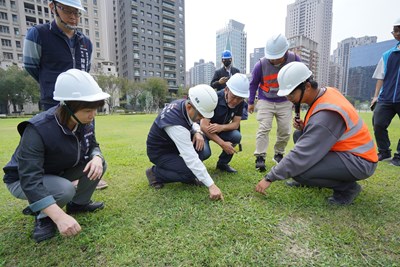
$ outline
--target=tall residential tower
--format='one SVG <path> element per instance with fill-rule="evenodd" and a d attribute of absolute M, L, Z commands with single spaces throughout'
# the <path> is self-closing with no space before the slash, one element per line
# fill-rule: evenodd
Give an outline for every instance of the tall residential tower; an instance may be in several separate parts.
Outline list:
<path fill-rule="evenodd" d="M 295 3 L 288 5 L 287 10 L 286 25 L 285 34 L 288 39 L 293 37 L 302 35 L 317 43 L 318 47 L 318 69 L 319 71 L 316 76 L 316 79 L 321 86 L 328 85 L 329 67 L 330 51 L 332 27 L 332 8 L 333 0 L 296 0 Z"/>
<path fill-rule="evenodd" d="M 135 81 L 144 81 L 149 78 L 154 77 L 160 77 L 167 81 L 170 90 L 177 90 L 179 86 L 184 86 L 185 76 L 185 45 L 184 0 L 119 0 L 118 3 L 119 38 L 118 43 L 118 64 L 117 68 L 120 76 Z"/>

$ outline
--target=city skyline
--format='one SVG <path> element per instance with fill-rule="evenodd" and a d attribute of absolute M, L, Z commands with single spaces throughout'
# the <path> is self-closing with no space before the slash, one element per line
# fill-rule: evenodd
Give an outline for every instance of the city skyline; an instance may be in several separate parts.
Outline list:
<path fill-rule="evenodd" d="M 186 0 L 185 5 L 186 47 L 186 70 L 193 66 L 194 62 L 204 59 L 206 62 L 211 61 L 215 63 L 217 68 L 220 62 L 215 62 L 215 35 L 216 31 L 227 24 L 231 18 L 245 24 L 244 30 L 247 34 L 247 56 L 249 60 L 249 56 L 255 48 L 264 47 L 266 41 L 269 36 L 275 33 L 285 33 L 285 23 L 287 12 L 287 5 L 294 3 L 296 0 L 286 0 L 270 2 L 266 1 L 261 2 L 257 1 L 257 5 L 252 4 L 256 1 L 247 1 L 245 6 L 238 1 L 225 1 L 227 0 L 214 1 L 206 0 L 202 1 Z M 384 0 L 379 2 L 368 0 L 364 1 L 360 0 L 354 0 L 350 1 L 342 0 L 333 0 L 333 13 L 331 47 L 331 55 L 333 50 L 337 48 L 337 43 L 349 37 L 377 36 L 379 42 L 393 39 L 391 33 L 393 21 L 400 16 L 396 9 L 390 8 L 392 6 L 397 6 L 395 0 Z M 266 25 L 263 29 L 259 24 L 264 24 L 264 20 Z M 266 18 L 261 18 L 258 14 L 262 15 Z M 247 62 L 247 69 L 249 69 L 249 63 Z M 268 27 L 268 23 L 274 26 Z M 250 11 L 254 10 L 255 15 Z M 262 30 L 263 34 L 259 34 Z"/>

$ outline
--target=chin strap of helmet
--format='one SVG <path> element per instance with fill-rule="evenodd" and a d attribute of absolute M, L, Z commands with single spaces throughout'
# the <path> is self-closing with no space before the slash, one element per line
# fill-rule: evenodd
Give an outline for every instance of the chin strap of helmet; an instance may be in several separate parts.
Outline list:
<path fill-rule="evenodd" d="M 83 125 L 80 121 L 75 115 L 73 111 L 71 109 L 67 104 L 66 102 L 62 101 L 61 100 L 61 104 L 74 119 L 79 125 Z"/>
<path fill-rule="evenodd" d="M 295 104 L 295 119 L 296 121 L 300 119 L 300 110 L 301 102 L 303 98 L 305 90 L 305 82 L 301 87 L 301 94 L 298 102 L 296 103 Z"/>
<path fill-rule="evenodd" d="M 70 30 L 74 30 L 74 32 L 77 28 L 77 26 L 73 26 L 68 24 L 62 20 L 58 12 L 57 7 L 57 2 L 55 1 L 53 1 L 54 5 L 55 14 L 63 25 L 68 29 Z"/>

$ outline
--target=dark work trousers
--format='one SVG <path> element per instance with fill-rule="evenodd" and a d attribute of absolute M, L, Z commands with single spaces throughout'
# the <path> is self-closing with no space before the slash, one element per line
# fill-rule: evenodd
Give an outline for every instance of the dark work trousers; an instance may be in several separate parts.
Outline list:
<path fill-rule="evenodd" d="M 58 206 L 62 208 L 70 201 L 80 205 L 84 205 L 89 203 L 98 183 L 99 183 L 100 179 L 90 180 L 83 171 L 86 164 L 80 164 L 59 175 L 44 174 L 43 179 L 43 183 L 47 190 L 54 198 Z M 17 198 L 25 200 L 27 199 L 20 185 L 20 181 L 18 181 L 6 185 L 11 194 Z M 75 180 L 80 180 L 76 189 L 71 182 Z M 103 176 L 108 166 L 107 165 L 104 161 L 103 166 Z M 38 217 L 39 218 L 48 217 L 45 213 L 41 212 Z"/>
<path fill-rule="evenodd" d="M 351 174 L 346 166 L 337 154 L 336 152 L 328 152 L 328 154 L 312 167 L 303 173 L 292 178 L 301 184 L 315 187 L 328 188 L 332 189 L 335 191 L 344 191 L 355 188 L 358 179 Z M 296 130 L 293 135 L 293 139 L 295 143 L 301 135 L 301 131 Z"/>
<path fill-rule="evenodd" d="M 151 161 L 155 166 L 152 167 L 152 170 L 156 177 L 157 182 L 168 183 L 176 182 L 189 183 L 195 183 L 196 178 L 192 171 L 188 168 L 182 157 L 177 153 L 168 153 L 170 154 L 154 155 L 148 155 Z"/>
<path fill-rule="evenodd" d="M 397 114 L 400 119 L 400 103 L 395 103 L 377 102 L 373 115 L 372 120 L 373 125 L 374 129 L 374 133 L 379 153 L 392 153 L 390 148 L 391 144 L 387 128 L 388 128 L 392 120 L 396 114 Z M 400 137 L 397 146 L 397 153 L 400 153 Z"/>
<path fill-rule="evenodd" d="M 222 140 L 230 142 L 234 145 L 236 145 L 240 143 L 241 139 L 241 134 L 239 130 L 234 130 L 232 131 L 222 132 L 217 135 L 222 139 Z M 200 159 L 203 161 L 207 159 L 211 156 L 211 150 L 209 142 L 210 140 L 206 137 L 204 137 L 205 141 L 204 145 L 204 149 L 202 151 L 198 152 L 199 154 Z M 228 164 L 231 160 L 233 156 L 228 154 L 224 151 L 222 151 L 219 157 L 218 164 Z"/>

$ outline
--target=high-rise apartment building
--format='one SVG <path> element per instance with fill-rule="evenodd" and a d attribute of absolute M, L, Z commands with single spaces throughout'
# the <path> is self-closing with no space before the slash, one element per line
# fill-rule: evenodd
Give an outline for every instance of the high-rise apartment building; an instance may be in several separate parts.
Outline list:
<path fill-rule="evenodd" d="M 288 38 L 289 46 L 289 50 L 295 53 L 300 57 L 302 62 L 312 71 L 314 77 L 318 77 L 319 70 L 318 69 L 318 62 L 319 58 L 318 47 L 318 43 L 303 35 L 298 35 L 300 36 L 295 36 Z"/>
<path fill-rule="evenodd" d="M 365 35 L 365 37 L 357 38 L 352 37 L 345 39 L 338 43 L 338 47 L 333 51 L 332 61 L 340 66 L 341 72 L 339 76 L 339 80 L 338 89 L 341 90 L 344 95 L 348 95 L 347 94 L 348 74 L 350 53 L 351 48 L 363 45 L 369 44 L 376 43 L 378 37 L 374 36 L 370 37 Z"/>
<path fill-rule="evenodd" d="M 239 69 L 241 73 L 246 73 L 246 60 L 247 38 L 247 34 L 244 30 L 245 25 L 237 21 L 233 20 L 229 20 L 229 23 L 225 27 L 221 29 L 216 32 L 216 65 L 217 69 L 221 63 L 221 55 L 224 50 L 230 50 L 232 54 L 233 60 L 233 65 Z"/>
<path fill-rule="evenodd" d="M 252 53 L 250 53 L 250 68 L 249 72 L 252 73 L 253 70 L 255 65 L 259 60 L 265 56 L 265 47 L 260 47 L 262 48 L 254 48 L 254 52 Z"/>
<path fill-rule="evenodd" d="M 287 12 L 285 34 L 287 38 L 289 38 L 302 35 L 314 41 L 318 44 L 318 54 L 319 58 L 317 67 L 319 71 L 316 76 L 316 79 L 321 86 L 325 86 L 328 82 L 330 51 L 332 27 L 332 6 L 333 0 L 296 0 L 296 2 L 287 6 Z"/>
<path fill-rule="evenodd" d="M 119 24 L 117 68 L 119 75 L 125 78 L 136 81 L 144 81 L 149 78 L 154 77 L 159 77 L 165 79 L 169 86 L 170 90 L 177 90 L 179 86 L 184 86 L 185 80 L 185 40 L 184 7 L 184 0 L 118 0 L 118 24 Z"/>
<path fill-rule="evenodd" d="M 189 86 L 191 87 L 200 84 L 207 84 L 209 85 L 213 77 L 215 70 L 215 66 L 213 62 L 205 62 L 204 59 L 200 59 L 199 62 L 195 62 L 193 67 L 189 68 L 190 78 Z"/>
<path fill-rule="evenodd" d="M 28 29 L 34 25 L 50 22 L 54 19 L 49 6 L 49 0 L 0 0 L 0 37 L 1 41 L 0 52 L 0 67 L 4 68 L 12 64 L 16 64 L 22 66 L 23 43 Z M 82 4 L 86 11 L 82 15 L 78 26 L 79 30 L 89 37 L 93 43 L 92 66 L 91 72 L 96 72 L 102 69 L 101 65 L 103 61 L 110 61 L 110 55 L 107 48 L 108 38 L 105 31 L 108 18 L 105 6 L 110 0 L 82 0 Z"/>

